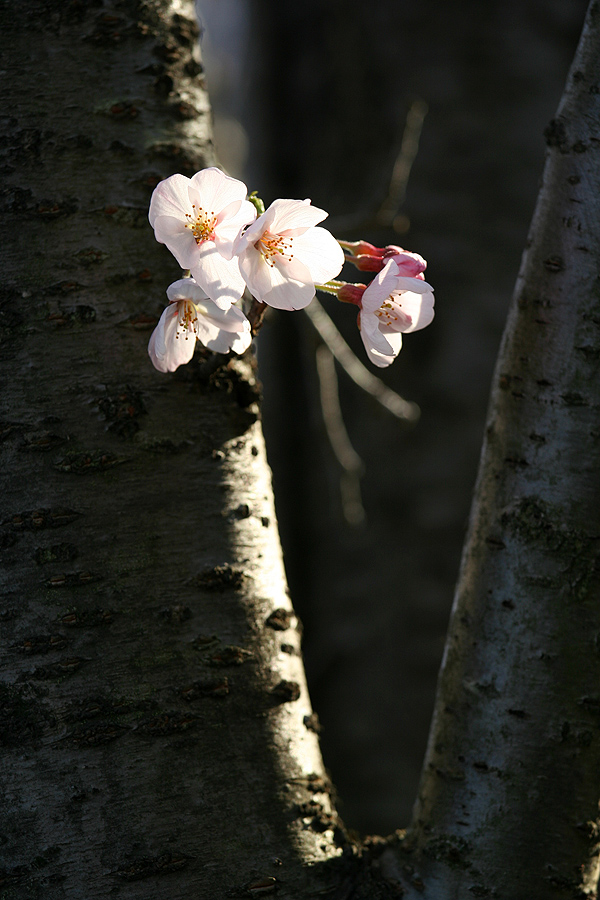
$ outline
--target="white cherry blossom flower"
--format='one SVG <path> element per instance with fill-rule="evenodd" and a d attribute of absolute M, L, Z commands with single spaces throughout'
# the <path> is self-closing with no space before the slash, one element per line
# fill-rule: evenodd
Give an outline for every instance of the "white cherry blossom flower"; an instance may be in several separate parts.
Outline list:
<path fill-rule="evenodd" d="M 402 334 L 419 330 L 430 324 L 434 316 L 434 305 L 433 288 L 421 278 L 405 276 L 400 274 L 401 269 L 392 257 L 370 283 L 362 295 L 360 302 L 359 325 L 362 339 L 369 359 L 378 367 L 385 367 L 391 364 L 402 348 Z"/>
<path fill-rule="evenodd" d="M 241 354 L 248 348 L 252 340 L 250 324 L 241 310 L 234 306 L 224 310 L 208 298 L 204 290 L 190 277 L 172 283 L 166 291 L 170 302 L 164 311 L 149 341 L 148 352 L 155 367 L 162 372 L 169 372 L 190 361 L 193 356 L 196 340 L 215 352 L 227 353 L 231 350 Z"/>
<path fill-rule="evenodd" d="M 224 310 L 242 296 L 245 286 L 237 259 L 233 255 L 233 244 L 241 229 L 256 218 L 255 207 L 246 199 L 247 189 L 242 182 L 226 175 L 217 168 L 211 167 L 198 172 L 190 179 L 180 174 L 173 175 L 158 184 L 153 193 L 150 204 L 149 219 L 158 241 L 165 244 L 183 268 L 190 270 L 194 278 L 211 300 Z"/>
<path fill-rule="evenodd" d="M 239 236 L 234 246 L 234 253 L 238 255 L 240 270 L 250 291 L 256 299 L 276 308 L 290 310 L 307 307 L 315 295 L 315 283 L 325 283 L 340 273 L 344 260 L 343 250 L 329 231 L 316 225 L 329 215 L 323 210 L 312 206 L 309 200 L 278 199 Z"/>

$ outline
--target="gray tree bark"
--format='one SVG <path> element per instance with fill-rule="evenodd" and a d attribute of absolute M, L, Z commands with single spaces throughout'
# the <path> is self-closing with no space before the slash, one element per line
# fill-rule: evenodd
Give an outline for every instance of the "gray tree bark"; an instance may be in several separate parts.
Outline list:
<path fill-rule="evenodd" d="M 599 449 L 598 434 L 600 337 L 599 274 L 600 202 L 600 6 L 593 1 L 556 118 L 546 130 L 548 154 L 541 190 L 495 373 L 489 416 L 471 519 L 440 679 L 432 729 L 412 828 L 385 861 L 410 896 L 447 900 L 469 896 L 552 898 L 596 897 L 599 855 L 600 739 L 598 714 L 600 707 Z"/>
<path fill-rule="evenodd" d="M 192 2 L 151 0 L 90 3 L 10 0 L 0 9 L 0 29 L 5 47 L 2 94 L 4 115 L 1 268 L 0 356 L 3 408 L 1 442 L 2 663 L 0 689 L 1 794 L 0 831 L 0 882 L 3 898 L 208 898 L 269 893 L 278 885 L 282 897 L 309 896 L 335 876 L 322 863 L 341 854 L 302 670 L 298 626 L 287 596 L 257 405 L 258 395 L 251 358 L 214 367 L 209 353 L 173 377 L 154 372 L 146 353 L 147 338 L 165 303 L 165 288 L 181 274 L 169 253 L 155 242 L 146 218 L 150 193 L 157 181 L 178 170 L 188 175 L 214 161 Z"/>

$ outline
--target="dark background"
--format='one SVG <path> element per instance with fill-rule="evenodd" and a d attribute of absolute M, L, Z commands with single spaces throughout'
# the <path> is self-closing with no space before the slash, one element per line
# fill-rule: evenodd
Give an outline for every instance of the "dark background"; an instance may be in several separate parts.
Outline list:
<path fill-rule="evenodd" d="M 494 362 L 545 159 L 543 131 L 556 110 L 587 7 L 583 0 L 495 0 L 445 3 L 440 0 L 380 0 L 369 4 L 334 0 L 202 0 L 200 7 L 209 87 L 215 109 L 217 145 L 225 167 L 270 201 L 276 197 L 307 197 L 330 212 L 329 227 L 337 237 L 403 245 L 428 259 L 427 278 L 436 289 L 436 319 L 427 330 L 408 336 L 394 366 L 377 372 L 390 387 L 420 405 L 423 417 L 415 428 L 406 428 L 338 372 L 341 402 L 348 434 L 366 466 L 361 486 L 366 519 L 352 526 L 344 518 L 340 492 L 340 467 L 328 445 L 320 407 L 314 354 L 318 340 L 304 313 L 271 314 L 259 340 L 259 361 L 265 396 L 264 419 L 292 600 L 305 626 L 304 652 L 311 695 L 321 721 L 323 754 L 341 796 L 340 810 L 348 825 L 360 831 L 385 833 L 409 820 L 420 769 L 477 465 Z M 386 196 L 410 107 L 417 101 L 427 105 L 418 152 L 394 227 L 378 227 L 374 216 Z M 366 361 L 352 309 L 325 299 L 324 304 L 361 360 Z M 354 269 L 346 271 L 347 280 L 361 280 Z"/>

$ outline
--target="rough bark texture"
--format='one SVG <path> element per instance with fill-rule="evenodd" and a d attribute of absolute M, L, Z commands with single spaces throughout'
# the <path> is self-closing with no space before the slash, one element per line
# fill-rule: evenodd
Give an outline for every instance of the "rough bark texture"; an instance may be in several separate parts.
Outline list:
<path fill-rule="evenodd" d="M 102 2 L 11 0 L 0 9 L 0 30 L 5 44 L 3 109 L 1 252 L 0 363 L 2 378 L 0 553 L 2 557 L 0 724 L 1 755 L 0 884 L 7 899 L 126 898 L 253 896 L 279 888 L 281 897 L 298 898 L 311 877 L 311 894 L 339 876 L 318 864 L 341 854 L 303 676 L 298 626 L 287 596 L 258 412 L 252 360 L 234 361 L 215 370 L 207 353 L 173 377 L 154 372 L 146 353 L 147 338 L 165 302 L 165 287 L 180 274 L 173 257 L 155 242 L 147 221 L 148 196 L 158 180 L 178 170 L 188 175 L 213 161 L 192 3 L 155 0 Z"/>
<path fill-rule="evenodd" d="M 396 857 L 390 852 L 387 871 L 407 887 L 407 895 L 447 900 L 469 896 L 557 898 L 596 897 L 598 874 L 598 802 L 600 795 L 600 710 L 599 448 L 598 435 L 600 334 L 599 245 L 600 233 L 600 7 L 592 4 L 559 111 L 547 130 L 548 156 L 541 190 L 497 366 L 475 500 L 439 686 L 433 728 L 413 824 Z"/>

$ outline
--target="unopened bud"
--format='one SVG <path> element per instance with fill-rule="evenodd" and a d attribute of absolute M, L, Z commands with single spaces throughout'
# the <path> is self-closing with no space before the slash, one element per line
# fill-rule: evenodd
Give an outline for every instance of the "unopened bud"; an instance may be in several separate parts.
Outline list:
<path fill-rule="evenodd" d="M 398 274 L 404 276 L 415 277 L 423 279 L 423 273 L 427 266 L 426 261 L 418 254 L 403 250 L 399 248 L 391 246 L 385 248 L 384 261 L 386 264 L 389 259 L 393 259 L 398 268 Z"/>
<path fill-rule="evenodd" d="M 359 306 L 361 305 L 362 296 L 367 286 L 362 284 L 343 283 L 337 293 L 338 299 L 342 302 L 350 303 Z"/>
<path fill-rule="evenodd" d="M 426 267 L 426 262 L 419 254 L 413 253 L 395 245 L 388 245 L 383 248 L 378 248 L 366 241 L 342 242 L 343 249 L 351 251 L 345 255 L 346 261 L 351 262 L 361 271 L 377 272 L 381 271 L 390 259 L 394 260 L 398 266 L 399 274 L 411 277 L 422 277 L 422 273 Z"/>

